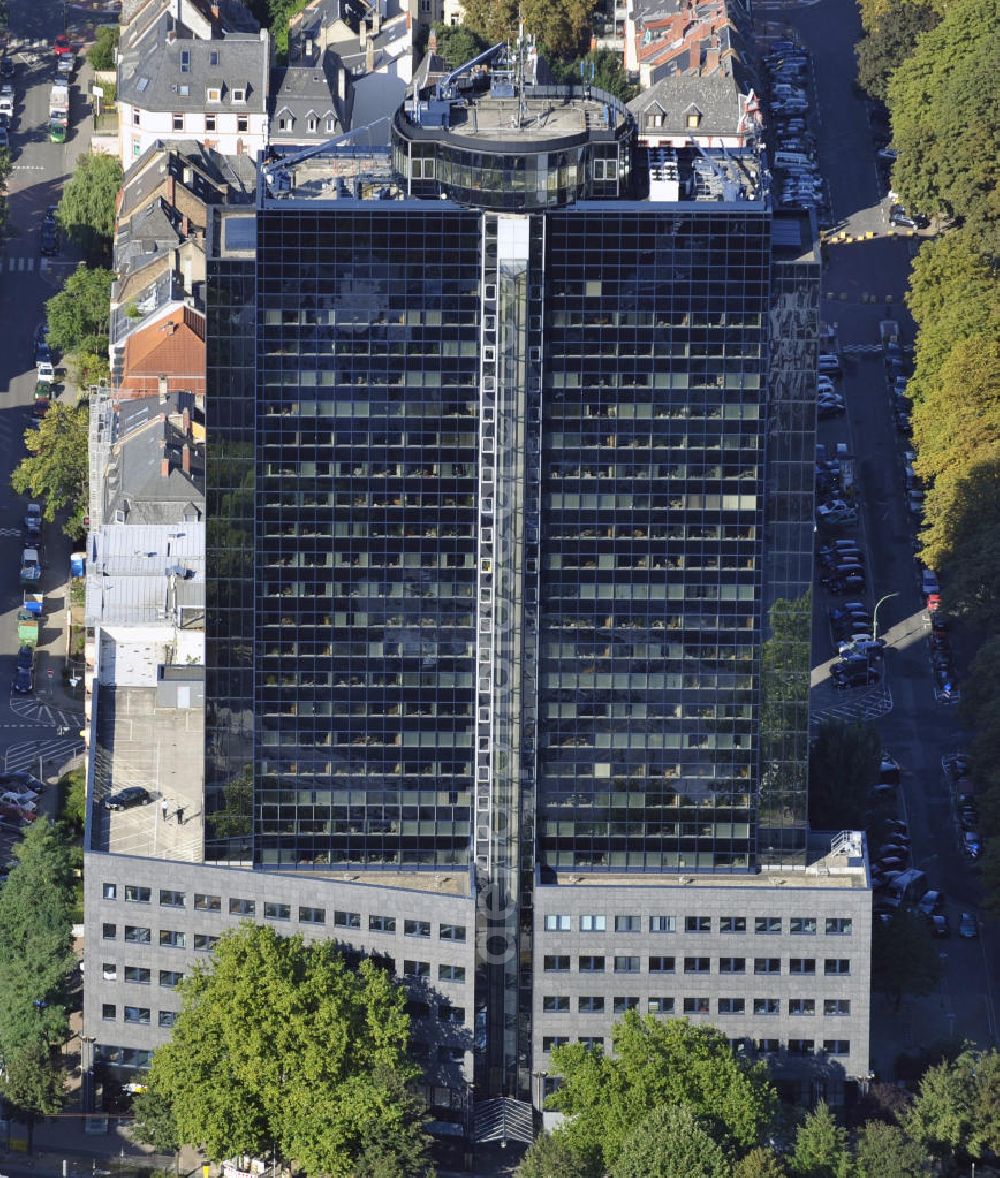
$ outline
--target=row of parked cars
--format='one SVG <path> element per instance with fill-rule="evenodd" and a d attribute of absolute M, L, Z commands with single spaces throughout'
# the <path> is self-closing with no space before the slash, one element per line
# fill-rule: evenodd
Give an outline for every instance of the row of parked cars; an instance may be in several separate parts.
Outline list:
<path fill-rule="evenodd" d="M 810 60 L 807 51 L 791 40 L 775 41 L 764 58 L 768 81 L 771 140 L 770 166 L 775 182 L 777 204 L 781 207 L 811 207 L 820 210 L 826 205 L 825 183 L 815 158 L 816 144 L 809 122 L 810 100 Z"/>

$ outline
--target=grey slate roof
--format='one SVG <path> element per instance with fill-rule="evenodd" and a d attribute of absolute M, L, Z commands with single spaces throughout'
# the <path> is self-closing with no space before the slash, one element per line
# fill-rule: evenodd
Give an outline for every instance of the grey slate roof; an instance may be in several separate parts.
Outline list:
<path fill-rule="evenodd" d="M 112 451 L 112 463 L 105 481 L 105 519 L 111 520 L 121 511 L 127 524 L 196 521 L 204 518 L 204 447 L 185 437 L 175 418 L 186 407 L 194 413 L 194 397 L 174 396 L 164 403 L 158 397 L 119 401 L 116 435 Z M 191 451 L 191 474 L 185 474 L 182 468 L 182 449 L 186 441 Z M 162 475 L 162 461 L 165 456 L 169 459 L 169 474 Z M 159 416 L 163 412 L 171 413 L 165 422 Z"/>
<path fill-rule="evenodd" d="M 156 140 L 130 167 L 125 180 L 118 221 L 127 220 L 147 203 L 166 176 L 173 177 L 178 186 L 183 185 L 185 169 L 191 169 L 191 184 L 186 186 L 196 198 L 208 204 L 249 202 L 254 199 L 256 180 L 255 162 L 250 155 L 227 156 L 195 140 Z"/>
<path fill-rule="evenodd" d="M 270 130 L 272 140 L 285 141 L 292 139 L 302 142 L 321 140 L 340 133 L 350 125 L 350 85 L 345 81 L 346 101 L 340 99 L 338 92 L 338 74 L 344 70 L 336 54 L 326 51 L 321 61 L 311 64 L 302 63 L 276 67 L 271 73 Z M 309 131 L 310 117 L 316 120 L 315 130 Z M 333 128 L 327 127 L 327 119 L 332 116 L 335 120 Z"/>
<path fill-rule="evenodd" d="M 699 138 L 711 136 L 734 135 L 738 130 L 741 113 L 740 86 L 732 76 L 717 73 L 707 76 L 677 74 L 661 80 L 642 92 L 627 105 L 636 117 L 640 134 L 691 134 L 686 122 L 688 111 L 695 107 L 702 116 L 697 132 Z M 662 124 L 655 128 L 647 128 L 646 113 L 663 114 Z"/>
<path fill-rule="evenodd" d="M 175 211 L 159 198 L 144 210 L 136 213 L 129 221 L 119 222 L 116 232 L 114 246 L 114 268 L 120 281 L 179 246 L 182 238 L 177 226 L 178 217 Z"/>
<path fill-rule="evenodd" d="M 195 38 L 168 13 L 163 12 L 146 32 L 121 48 L 118 66 L 118 100 L 147 110 L 169 112 L 216 110 L 220 112 L 263 113 L 265 109 L 269 48 L 267 34 L 225 33 L 220 39 L 208 41 Z M 221 103 L 208 104 L 206 92 L 210 86 L 221 89 Z M 245 91 L 245 101 L 233 102 L 233 91 L 238 88 Z"/>

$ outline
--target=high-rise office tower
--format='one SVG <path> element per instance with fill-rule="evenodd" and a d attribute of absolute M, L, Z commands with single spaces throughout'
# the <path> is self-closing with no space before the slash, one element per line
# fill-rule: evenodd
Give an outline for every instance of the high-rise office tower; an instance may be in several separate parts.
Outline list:
<path fill-rule="evenodd" d="M 861 837 L 814 839 L 805 818 L 819 262 L 809 216 L 774 212 L 765 160 L 755 147 L 640 146 L 635 116 L 607 93 L 540 86 L 495 63 L 419 95 L 396 114 L 387 151 L 351 143 L 265 161 L 255 215 L 221 219 L 208 268 L 207 615 L 204 867 L 284 912 L 324 912 L 327 934 L 397 955 L 397 973 L 431 987 L 416 1006 L 416 1038 L 432 1006 L 454 1012 L 465 1037 L 428 1049 L 439 1064 L 461 1063 L 477 1098 L 541 1102 L 552 1045 L 577 1037 L 610 1050 L 610 1024 L 627 1009 L 717 1021 L 742 1050 L 761 1051 L 811 1079 L 819 1054 L 850 1078 L 867 1074 L 869 891 Z"/>

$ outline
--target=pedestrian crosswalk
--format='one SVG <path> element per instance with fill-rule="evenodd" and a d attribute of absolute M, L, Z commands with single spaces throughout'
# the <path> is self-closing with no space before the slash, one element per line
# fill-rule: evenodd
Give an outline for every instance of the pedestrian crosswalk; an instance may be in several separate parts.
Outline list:
<path fill-rule="evenodd" d="M 872 354 L 879 354 L 882 350 L 882 345 L 878 343 L 872 343 L 870 344 L 846 344 L 841 347 L 841 352 L 845 354 L 861 355 Z"/>
<path fill-rule="evenodd" d="M 5 269 L 9 272 L 30 272 L 34 270 L 35 260 L 34 256 L 20 256 L 6 258 L 6 265 Z"/>

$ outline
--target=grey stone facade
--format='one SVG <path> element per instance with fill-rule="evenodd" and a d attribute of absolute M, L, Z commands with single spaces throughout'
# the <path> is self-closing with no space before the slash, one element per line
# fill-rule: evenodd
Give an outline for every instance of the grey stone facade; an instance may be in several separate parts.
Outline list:
<path fill-rule="evenodd" d="M 839 1101 L 840 1081 L 867 1077 L 869 1066 L 871 895 L 864 858 L 826 855 L 802 871 L 766 870 L 755 876 L 560 877 L 555 883 L 535 885 L 533 1049 L 536 1104 L 548 1082 L 547 1067 L 555 1043 L 585 1040 L 611 1051 L 611 1027 L 627 1009 L 714 1024 L 742 1051 L 771 1061 L 776 1078 L 813 1084 L 821 1077 L 827 1098 Z"/>
<path fill-rule="evenodd" d="M 246 919 L 272 926 L 283 934 L 302 934 L 306 939 L 331 938 L 355 949 L 394 960 L 396 975 L 408 985 L 415 1049 L 425 1068 L 433 1107 L 461 1109 L 465 1082 L 470 1079 L 474 1013 L 474 903 L 468 873 L 382 874 L 372 881 L 259 873 L 242 869 L 92 852 L 85 861 L 85 1034 L 94 1039 L 94 1059 L 127 1080 L 148 1063 L 149 1053 L 169 1038 L 173 1015 L 181 1008 L 173 977 L 209 960 L 214 940 Z"/>

